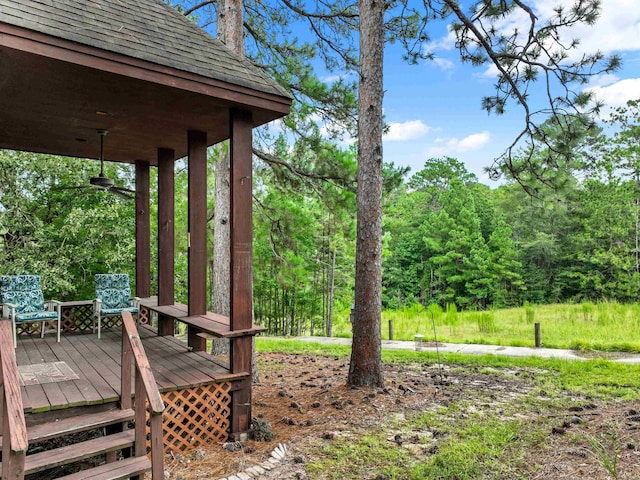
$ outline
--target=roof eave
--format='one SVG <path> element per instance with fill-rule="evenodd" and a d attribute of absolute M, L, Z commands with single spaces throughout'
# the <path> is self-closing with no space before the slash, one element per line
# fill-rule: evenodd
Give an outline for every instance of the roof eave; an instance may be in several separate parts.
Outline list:
<path fill-rule="evenodd" d="M 12 25 L 0 22 L 0 46 L 37 54 L 50 58 L 162 85 L 208 96 L 225 101 L 250 110 L 256 109 L 274 114 L 262 115 L 254 120 L 262 124 L 288 114 L 292 103 L 291 97 L 266 92 L 184 71 L 77 43 L 55 37 Z"/>

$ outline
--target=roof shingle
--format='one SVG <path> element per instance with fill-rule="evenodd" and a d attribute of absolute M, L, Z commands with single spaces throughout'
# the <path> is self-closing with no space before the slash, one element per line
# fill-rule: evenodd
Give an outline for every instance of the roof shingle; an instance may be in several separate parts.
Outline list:
<path fill-rule="evenodd" d="M 0 21 L 9 24 L 67 40 L 187 72 L 253 89 L 261 92 L 291 98 L 285 89 L 245 59 L 228 50 L 223 44 L 209 35 L 171 7 L 160 0 L 0 0 Z"/>

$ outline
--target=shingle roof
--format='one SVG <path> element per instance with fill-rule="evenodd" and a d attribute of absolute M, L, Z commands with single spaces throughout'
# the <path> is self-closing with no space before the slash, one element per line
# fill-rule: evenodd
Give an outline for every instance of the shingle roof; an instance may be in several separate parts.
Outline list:
<path fill-rule="evenodd" d="M 289 97 L 288 92 L 245 59 L 238 56 L 161 0 L 0 0 L 0 21 L 52 36 L 184 71 L 246 87 L 266 93 Z"/>

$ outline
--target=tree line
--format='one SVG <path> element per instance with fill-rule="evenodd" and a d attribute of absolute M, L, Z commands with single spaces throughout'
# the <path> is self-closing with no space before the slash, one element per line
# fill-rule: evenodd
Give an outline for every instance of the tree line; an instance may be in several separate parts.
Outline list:
<path fill-rule="evenodd" d="M 492 189 L 481 183 L 458 160 L 448 157 L 426 159 L 423 169 L 410 175 L 406 169 L 384 164 L 383 251 L 383 305 L 389 309 L 417 303 L 473 309 L 591 300 L 636 301 L 640 290 L 640 110 L 638 100 L 615 112 L 608 124 L 577 134 L 568 166 L 546 182 L 530 179 L 525 188 L 514 180 Z M 86 184 L 97 166 L 92 162 L 3 150 L 0 154 L 0 261 L 3 273 L 35 273 L 44 276 L 46 293 L 62 300 L 89 299 L 93 296 L 93 273 L 115 271 L 133 273 L 135 254 L 134 203 L 127 191 L 102 191 Z M 254 296 L 256 320 L 275 334 L 330 334 L 333 314 L 351 309 L 354 299 L 355 229 L 355 191 L 340 184 L 318 189 L 314 183 L 301 182 L 291 190 L 271 168 L 257 168 L 254 193 Z M 176 166 L 176 290 L 179 301 L 186 301 L 186 195 L 186 165 L 180 162 Z M 134 179 L 131 166 L 107 163 L 107 172 L 122 187 L 131 187 Z M 355 173 L 355 152 L 333 148 L 325 150 L 344 171 Z M 542 163 L 551 152 L 541 149 L 521 154 Z M 296 151 L 283 151 L 278 154 L 292 162 L 300 161 Z M 213 181 L 208 205 L 213 223 Z M 554 136 L 554 124 L 545 124 L 549 135 Z M 219 153 L 211 151 L 212 164 Z"/>

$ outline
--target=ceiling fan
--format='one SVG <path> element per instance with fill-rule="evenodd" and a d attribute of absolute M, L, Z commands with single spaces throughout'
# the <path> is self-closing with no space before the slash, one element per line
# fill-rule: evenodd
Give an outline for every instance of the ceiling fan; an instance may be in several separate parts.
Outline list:
<path fill-rule="evenodd" d="M 104 141 L 105 137 L 109 132 L 105 129 L 98 129 L 97 132 L 100 136 L 100 173 L 96 176 L 89 179 L 89 184 L 103 190 L 111 192 L 122 196 L 126 198 L 134 198 L 135 192 L 129 189 L 121 187 L 116 187 L 113 179 L 107 177 L 104 172 Z"/>
<path fill-rule="evenodd" d="M 106 189 L 113 187 L 115 183 L 113 179 L 108 178 L 104 173 L 104 137 L 108 134 L 108 130 L 100 129 L 96 131 L 100 136 L 100 174 L 96 177 L 91 177 L 89 181 L 91 185 Z"/>
<path fill-rule="evenodd" d="M 72 189 L 85 190 L 89 189 L 93 190 L 97 189 L 107 192 L 113 193 L 127 199 L 135 199 L 135 191 L 124 187 L 115 186 L 115 181 L 112 179 L 107 177 L 104 172 L 104 139 L 108 132 L 106 129 L 98 129 L 97 132 L 100 136 L 100 171 L 98 175 L 90 178 L 88 184 L 72 186 L 63 186 L 53 187 L 57 190 L 65 190 Z"/>

